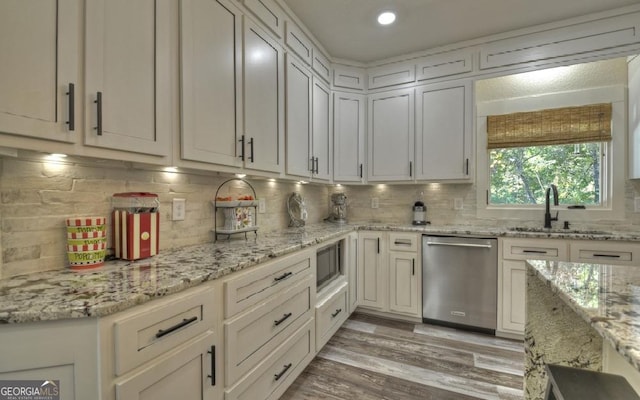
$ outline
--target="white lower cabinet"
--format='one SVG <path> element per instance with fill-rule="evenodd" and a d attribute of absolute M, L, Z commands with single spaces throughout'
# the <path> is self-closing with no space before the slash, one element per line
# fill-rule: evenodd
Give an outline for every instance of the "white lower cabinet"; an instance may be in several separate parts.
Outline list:
<path fill-rule="evenodd" d="M 140 400 L 177 399 L 186 400 L 219 399 L 217 387 L 221 387 L 221 382 L 217 382 L 215 363 L 216 346 L 211 344 L 216 342 L 214 331 L 207 331 L 206 333 L 153 361 L 144 368 L 130 375 L 116 384 L 116 400 Z"/>
<path fill-rule="evenodd" d="M 500 336 L 515 337 L 522 337 L 524 333 L 526 314 L 525 304 L 526 282 L 526 259 L 539 259 L 553 261 L 568 261 L 568 242 L 564 240 L 541 239 L 499 238 L 502 249 L 498 267 L 498 317 L 496 334 Z"/>
<path fill-rule="evenodd" d="M 278 399 L 315 356 L 315 337 L 314 320 L 310 319 L 267 357 L 239 382 L 225 391 L 225 400 L 273 400 Z"/>
<path fill-rule="evenodd" d="M 102 398 L 119 400 L 144 399 L 221 399 L 224 385 L 221 373 L 221 339 L 218 321 L 221 315 L 221 295 L 216 282 L 167 297 L 100 319 Z"/>
<path fill-rule="evenodd" d="M 239 273 L 230 275 L 222 284 L 226 292 L 224 296 L 227 303 L 224 325 L 225 338 L 224 353 L 224 365 L 225 399 L 277 399 L 315 355 L 315 310 L 316 300 L 315 277 L 315 250 L 306 250 Z"/>
<path fill-rule="evenodd" d="M 418 255 L 419 249 L 418 243 L 420 235 L 413 233 L 359 231 L 358 283 L 359 306 L 377 311 L 417 318 L 421 318 L 421 269 Z"/>
<path fill-rule="evenodd" d="M 347 319 L 349 315 L 348 296 L 348 290 L 349 284 L 343 280 L 338 280 L 335 285 L 332 285 L 324 289 L 322 294 L 318 296 L 318 301 L 316 307 L 316 352 L 320 350 Z"/>

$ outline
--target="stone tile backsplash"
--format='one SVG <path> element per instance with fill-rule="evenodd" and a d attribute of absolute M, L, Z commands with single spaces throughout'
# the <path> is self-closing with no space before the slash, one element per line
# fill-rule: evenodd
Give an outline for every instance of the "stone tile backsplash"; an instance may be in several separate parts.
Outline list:
<path fill-rule="evenodd" d="M 223 176 L 216 173 L 179 173 L 137 169 L 126 163 L 107 161 L 82 160 L 60 164 L 44 162 L 37 159 L 0 157 L 0 250 L 2 257 L 0 264 L 0 278 L 22 274 L 67 267 L 65 218 L 72 216 L 110 216 L 112 194 L 119 192 L 150 192 L 158 194 L 160 201 L 160 250 L 214 241 L 212 231 L 214 224 L 213 207 L 211 203 L 219 186 L 231 177 L 228 173 Z M 266 213 L 257 215 L 260 234 L 287 227 L 289 222 L 285 201 L 293 191 L 301 192 L 308 208 L 308 223 L 317 223 L 327 216 L 328 185 L 301 185 L 291 182 L 248 179 L 258 197 L 266 199 Z M 182 221 L 171 221 L 171 203 L 173 198 L 186 198 L 186 219 Z M 237 180 L 224 185 L 219 195 L 251 193 L 250 189 Z M 223 216 L 219 211 L 217 224 L 222 225 Z M 111 232 L 111 222 L 109 217 L 107 230 Z M 109 237 L 108 248 L 113 247 Z"/>
<path fill-rule="evenodd" d="M 143 169 L 130 163 L 95 160 L 75 160 L 60 164 L 46 162 L 34 157 L 0 157 L 0 278 L 22 274 L 67 267 L 64 219 L 70 216 L 110 215 L 112 193 L 133 191 L 158 193 L 161 205 L 160 250 L 210 242 L 214 239 L 212 231 L 214 222 L 212 201 L 218 187 L 232 176 L 210 172 L 163 172 L 161 168 Z M 398 224 L 410 224 L 412 220 L 412 205 L 422 194 L 428 209 L 426 218 L 436 225 L 470 225 L 497 226 L 514 225 L 514 220 L 480 219 L 476 216 L 476 190 L 473 184 L 369 185 L 364 186 L 302 185 L 287 181 L 272 182 L 265 179 L 249 179 L 259 198 L 266 199 L 266 213 L 258 215 L 259 235 L 287 227 L 289 220 L 286 208 L 286 200 L 293 191 L 301 192 L 305 199 L 308 211 L 308 223 L 318 223 L 328 216 L 330 193 L 341 191 L 348 195 L 348 218 L 350 222 L 374 222 Z M 640 192 L 640 182 L 627 181 L 625 191 L 625 221 L 598 221 L 598 228 L 620 230 L 638 229 L 640 225 L 640 213 L 634 213 L 634 199 Z M 186 219 L 182 221 L 171 221 L 171 202 L 173 198 L 186 198 Z M 235 181 L 224 186 L 219 195 L 251 193 L 239 182 Z M 454 198 L 463 198 L 463 210 L 454 210 Z M 371 209 L 371 197 L 379 198 L 379 208 Z M 541 221 L 517 221 L 523 224 L 540 225 Z M 217 222 L 222 225 L 221 212 Z M 110 237 L 107 246 L 112 247 Z"/>

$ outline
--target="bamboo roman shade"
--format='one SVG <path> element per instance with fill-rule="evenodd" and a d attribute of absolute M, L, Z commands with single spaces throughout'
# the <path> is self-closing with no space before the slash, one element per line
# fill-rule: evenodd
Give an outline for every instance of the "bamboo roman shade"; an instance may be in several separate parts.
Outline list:
<path fill-rule="evenodd" d="M 604 103 L 573 107 L 569 107 L 491 116 L 487 116 L 487 149 L 580 143 L 604 141 L 611 141 L 611 123 L 612 107 L 610 103 Z"/>

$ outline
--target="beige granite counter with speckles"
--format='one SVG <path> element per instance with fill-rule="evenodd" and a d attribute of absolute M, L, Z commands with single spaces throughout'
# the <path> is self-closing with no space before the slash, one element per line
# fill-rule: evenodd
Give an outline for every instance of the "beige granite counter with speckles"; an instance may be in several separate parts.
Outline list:
<path fill-rule="evenodd" d="M 640 371 L 640 266 L 625 266 L 549 261 L 529 260 L 528 264 L 529 276 L 536 276 L 560 299 L 582 319 L 589 325 L 636 369 Z"/>
<path fill-rule="evenodd" d="M 0 324 L 73 318 L 106 316 L 159 297 L 165 296 L 264 262 L 274 258 L 312 246 L 356 230 L 377 230 L 415 232 L 425 234 L 436 234 L 573 239 L 584 239 L 640 241 L 640 233 L 605 233 L 594 231 L 526 230 L 469 226 L 420 226 L 371 223 L 342 225 L 324 223 L 307 226 L 303 229 L 286 229 L 278 232 L 260 233 L 255 240 L 250 234 L 248 241 L 240 240 L 223 241 L 173 250 L 163 250 L 154 257 L 134 262 L 124 261 L 110 261 L 100 268 L 79 272 L 66 269 L 12 277 L 0 281 Z"/>

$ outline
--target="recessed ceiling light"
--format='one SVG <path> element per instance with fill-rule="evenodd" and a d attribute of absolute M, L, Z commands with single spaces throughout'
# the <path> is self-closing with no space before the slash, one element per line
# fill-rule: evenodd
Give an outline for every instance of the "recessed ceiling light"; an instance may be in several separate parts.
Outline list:
<path fill-rule="evenodd" d="M 386 11 L 379 14 L 377 20 L 379 24 L 384 25 L 388 25 L 394 22 L 396 18 L 396 14 L 390 11 Z"/>

